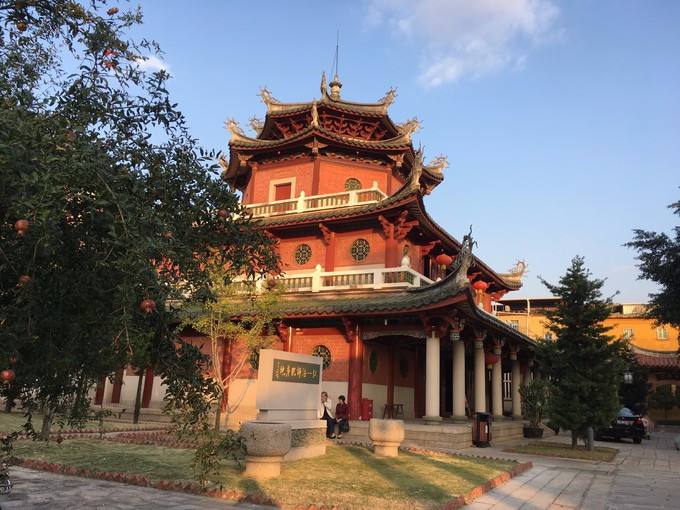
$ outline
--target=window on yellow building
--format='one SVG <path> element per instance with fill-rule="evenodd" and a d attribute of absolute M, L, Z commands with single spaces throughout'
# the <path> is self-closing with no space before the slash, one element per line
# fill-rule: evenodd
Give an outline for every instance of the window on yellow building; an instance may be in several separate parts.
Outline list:
<path fill-rule="evenodd" d="M 623 333 L 623 338 L 626 339 L 630 339 L 633 337 L 634 333 L 633 329 L 631 328 L 624 328 Z"/>
<path fill-rule="evenodd" d="M 660 340 L 667 340 L 668 338 L 668 333 L 665 327 L 661 326 L 656 328 L 657 335 L 657 339 Z"/>

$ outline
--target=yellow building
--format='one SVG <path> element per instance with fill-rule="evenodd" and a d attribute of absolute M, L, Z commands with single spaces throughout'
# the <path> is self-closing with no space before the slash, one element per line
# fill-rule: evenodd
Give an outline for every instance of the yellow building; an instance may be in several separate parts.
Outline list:
<path fill-rule="evenodd" d="M 616 304 L 612 315 L 603 323 L 611 328 L 609 334 L 617 338 L 629 339 L 639 365 L 647 369 L 649 374 L 648 381 L 650 391 L 659 386 L 669 384 L 675 387 L 680 385 L 680 359 L 678 355 L 680 330 L 667 325 L 656 326 L 653 320 L 644 317 L 645 304 Z M 559 299 L 552 297 L 545 298 L 506 299 L 494 304 L 494 315 L 530 337 L 539 340 L 551 340 L 552 336 L 546 326 L 546 311 L 555 309 Z M 667 414 L 669 419 L 680 420 L 680 409 L 674 409 Z M 653 410 L 650 415 L 654 418 L 660 418 L 664 415 L 663 411 Z"/>

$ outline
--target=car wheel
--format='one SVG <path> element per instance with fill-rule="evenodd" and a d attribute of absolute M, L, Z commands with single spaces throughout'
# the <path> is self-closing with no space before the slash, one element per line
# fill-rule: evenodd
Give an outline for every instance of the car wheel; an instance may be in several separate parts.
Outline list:
<path fill-rule="evenodd" d="M 642 440 L 642 438 L 633 438 L 633 442 L 636 444 L 641 444 Z"/>

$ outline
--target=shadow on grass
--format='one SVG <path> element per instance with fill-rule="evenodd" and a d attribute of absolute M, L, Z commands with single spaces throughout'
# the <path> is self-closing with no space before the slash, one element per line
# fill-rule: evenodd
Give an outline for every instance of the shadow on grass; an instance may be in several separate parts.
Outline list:
<path fill-rule="evenodd" d="M 462 478 L 471 485 L 468 490 L 484 483 L 505 471 L 509 471 L 514 463 L 510 462 L 500 461 L 498 467 L 494 467 L 490 461 L 483 459 L 470 459 L 451 455 L 456 459 L 455 463 L 444 462 L 430 457 L 422 456 L 422 461 L 444 471 Z"/>
<path fill-rule="evenodd" d="M 347 451 L 384 479 L 396 485 L 399 492 L 403 493 L 403 497 L 409 496 L 415 499 L 443 502 L 458 495 L 445 490 L 439 486 L 420 476 L 413 470 L 408 467 L 405 462 L 398 457 L 392 458 L 376 457 L 368 448 L 352 447 L 346 447 Z"/>

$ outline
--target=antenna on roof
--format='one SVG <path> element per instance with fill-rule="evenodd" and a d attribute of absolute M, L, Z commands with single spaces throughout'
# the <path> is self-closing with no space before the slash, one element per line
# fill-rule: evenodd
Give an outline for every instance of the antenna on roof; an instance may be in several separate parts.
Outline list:
<path fill-rule="evenodd" d="M 340 81 L 338 73 L 339 65 L 339 29 L 336 36 L 336 45 L 332 68 L 333 66 L 335 69 L 333 79 L 330 84 L 331 92 L 331 99 L 338 100 L 340 97 L 340 89 L 342 85 Z"/>

